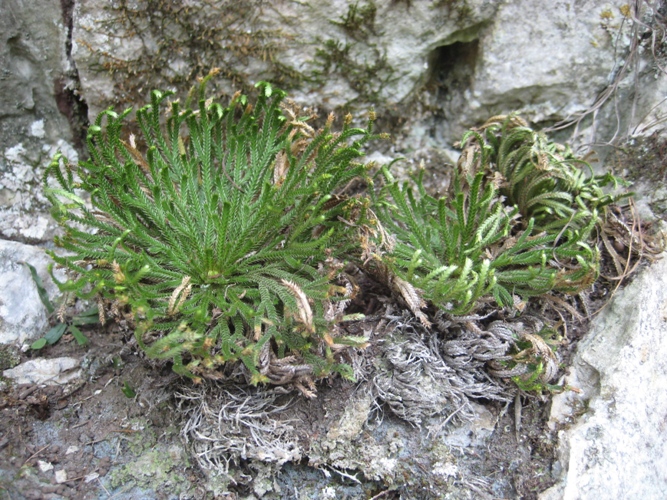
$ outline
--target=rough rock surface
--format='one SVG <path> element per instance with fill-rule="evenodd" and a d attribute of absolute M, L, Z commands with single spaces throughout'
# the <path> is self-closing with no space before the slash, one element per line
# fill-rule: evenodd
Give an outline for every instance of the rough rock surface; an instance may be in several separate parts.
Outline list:
<path fill-rule="evenodd" d="M 79 360 L 69 357 L 59 357 L 50 359 L 38 358 L 27 361 L 11 369 L 3 370 L 3 376 L 11 380 L 16 384 L 45 384 L 49 385 L 56 384 L 65 384 L 73 381 L 80 377 L 82 371 L 78 368 L 80 364 Z"/>
<path fill-rule="evenodd" d="M 572 422 L 572 412 L 582 414 L 573 425 L 559 432 L 560 459 L 564 472 L 564 482 L 544 493 L 541 499 L 663 498 L 667 489 L 667 448 L 663 445 L 667 425 L 667 344 L 667 254 L 643 272 L 628 287 L 617 295 L 598 319 L 586 338 L 580 343 L 567 382 L 582 390 L 581 394 L 567 392 L 554 398 L 551 417 L 554 424 Z"/>
<path fill-rule="evenodd" d="M 395 153 L 410 156 L 421 150 L 451 148 L 463 130 L 495 114 L 516 111 L 539 123 L 550 124 L 587 108 L 614 80 L 631 45 L 627 1 L 552 2 L 547 9 L 540 1 L 496 2 L 488 0 L 424 1 L 368 0 L 320 0 L 309 2 L 267 2 L 219 0 L 204 3 L 145 0 L 110 2 L 99 0 L 50 0 L 34 4 L 10 0 L 2 4 L 0 57 L 7 72 L 0 83 L 0 232 L 3 237 L 28 242 L 48 241 L 54 234 L 39 181 L 44 167 L 58 148 L 74 161 L 81 152 L 83 124 L 109 105 L 120 109 L 145 103 L 152 88 L 169 88 L 182 95 L 203 74 L 217 66 L 223 70 L 211 86 L 218 93 L 229 95 L 239 89 L 247 90 L 259 80 L 268 80 L 289 91 L 293 98 L 322 110 L 365 110 L 374 105 L 395 127 Z M 615 111 L 634 117 L 621 123 L 623 130 L 633 127 L 663 97 L 654 69 L 637 64 L 641 80 L 630 70 L 621 100 L 599 112 L 597 125 L 585 140 L 608 139 L 617 130 Z M 636 100 L 634 89 L 641 86 L 643 98 Z"/>
<path fill-rule="evenodd" d="M 630 24 L 621 12 L 624 1 L 601 2 L 588 0 L 581 2 L 557 1 L 546 4 L 539 0 L 527 0 L 519 2 L 504 2 L 489 25 L 479 33 L 479 37 L 459 45 L 456 52 L 441 49 L 440 58 L 455 56 L 450 71 L 438 75 L 444 88 L 438 89 L 445 102 L 441 104 L 444 114 L 442 129 L 445 139 L 456 137 L 471 125 L 492 115 L 517 112 L 534 122 L 553 123 L 583 110 L 592 104 L 597 94 L 609 84 L 620 55 L 626 47 L 628 40 L 621 36 Z M 452 86 L 467 78 L 469 86 Z"/>
<path fill-rule="evenodd" d="M 392 106 L 402 101 L 423 86 L 428 70 L 429 55 L 436 47 L 477 36 L 480 28 L 492 20 L 498 3 L 488 0 L 398 2 L 387 0 L 375 1 L 319 0 L 307 2 L 278 1 L 265 4 L 259 2 L 219 0 L 181 8 L 147 0 L 110 4 L 101 0 L 84 0 L 77 3 L 74 38 L 74 54 L 79 67 L 84 94 L 92 110 L 98 111 L 111 104 L 126 103 L 139 96 L 145 97 L 151 88 L 168 86 L 183 90 L 194 84 L 194 78 L 214 67 L 222 68 L 228 91 L 266 79 L 296 90 L 309 105 L 318 105 L 329 109 L 355 102 L 368 106 L 372 101 Z M 135 76 L 127 79 L 127 71 Z"/>
<path fill-rule="evenodd" d="M 479 0 L 401 2 L 391 0 L 286 2 L 257 3 L 219 0 L 185 8 L 147 0 L 111 4 L 98 0 L 83 0 L 76 5 L 72 50 L 81 74 L 82 91 L 93 114 L 111 105 L 122 107 L 145 101 L 151 88 L 169 88 L 182 93 L 211 67 L 220 67 L 219 90 L 229 94 L 240 88 L 247 89 L 259 80 L 269 80 L 290 91 L 292 97 L 322 109 L 379 107 L 389 113 L 409 109 L 409 117 L 427 118 L 426 125 L 411 122 L 410 143 L 433 140 L 438 147 L 450 147 L 465 129 L 495 114 L 518 112 L 533 121 L 550 124 L 587 109 L 618 74 L 630 45 L 631 25 L 627 1 L 552 2 L 547 9 L 541 1 L 496 2 Z M 638 117 L 657 102 L 654 96 L 637 104 Z M 602 136 L 609 135 L 615 126 L 602 120 Z M 655 86 L 648 77 L 641 87 L 648 88 Z"/>
<path fill-rule="evenodd" d="M 67 56 L 67 29 L 64 18 L 63 6 L 71 2 L 54 0 L 31 2 L 4 0 L 0 6 L 0 62 L 2 74 L 0 78 L 0 237 L 30 242 L 41 242 L 49 240 L 53 236 L 54 224 L 47 214 L 46 202 L 41 189 L 41 174 L 56 150 L 60 149 L 75 161 L 78 153 L 73 149 L 74 139 L 69 119 L 74 119 L 73 102 L 77 102 L 70 77 L 71 64 Z"/>
<path fill-rule="evenodd" d="M 29 268 L 23 263 L 28 263 L 35 268 L 52 300 L 60 293 L 48 274 L 47 267 L 52 261 L 41 248 L 10 241 L 0 240 L 0 344 L 23 343 L 44 334 L 47 326 L 47 312 L 39 297 L 38 290 L 31 275 Z M 61 273 L 59 278 L 65 277 Z"/>

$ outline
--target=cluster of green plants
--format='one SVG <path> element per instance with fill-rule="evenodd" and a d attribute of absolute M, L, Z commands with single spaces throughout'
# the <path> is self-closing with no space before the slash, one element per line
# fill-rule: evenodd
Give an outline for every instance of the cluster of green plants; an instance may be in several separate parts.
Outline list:
<path fill-rule="evenodd" d="M 500 307 L 514 307 L 516 297 L 528 297 L 552 291 L 575 293 L 589 286 L 599 274 L 599 255 L 592 238 L 606 206 L 618 199 L 601 190 L 616 179 L 585 174 L 585 164 L 514 117 L 493 121 L 463 136 L 463 152 L 447 194 L 437 199 L 425 192 L 422 171 L 410 182 L 399 184 L 384 165 L 376 174 L 380 185 L 374 187 L 369 166 L 359 162 L 364 145 L 372 138 L 373 112 L 364 128 L 354 127 L 348 114 L 340 131 L 333 132 L 333 115 L 316 131 L 282 92 L 262 81 L 255 101 L 237 93 L 226 107 L 205 95 L 208 75 L 183 105 L 167 93 L 154 90 L 149 104 L 136 111 L 137 137 L 125 131 L 131 108 L 119 114 L 111 109 L 102 112 L 87 133 L 89 160 L 73 165 L 58 153 L 45 174 L 45 192 L 65 233 L 55 241 L 67 253 L 50 255 L 70 272 L 70 280 L 57 283 L 63 291 L 107 305 L 107 311 L 132 318 L 138 345 L 152 358 L 172 360 L 176 372 L 193 378 L 222 376 L 226 366 L 244 364 L 252 383 L 302 381 L 337 373 L 352 379 L 352 370 L 340 357 L 348 346 L 364 346 L 365 339 L 340 335 L 335 323 L 345 319 L 344 306 L 353 288 L 343 274 L 344 263 L 352 260 L 363 269 L 381 264 L 405 296 L 422 298 L 452 315 L 467 314 L 494 300 Z M 369 194 L 347 195 L 347 187 L 359 178 L 371 187 Z"/>
<path fill-rule="evenodd" d="M 373 2 L 367 2 L 360 6 L 358 1 L 348 5 L 348 9 L 346 13 L 340 16 L 338 20 L 330 20 L 331 23 L 344 29 L 349 36 L 355 39 L 365 39 L 372 35 L 376 35 L 376 30 L 375 23 L 376 19 L 377 7 Z"/>
<path fill-rule="evenodd" d="M 576 158 L 570 151 L 530 128 L 519 118 L 511 116 L 493 119 L 479 129 L 467 132 L 461 141 L 463 151 L 446 196 L 435 198 L 427 193 L 423 184 L 423 170 L 410 182 L 398 183 L 384 166 L 379 173 L 384 179 L 384 186 L 374 197 L 374 208 L 386 231 L 395 235 L 396 241 L 380 258 L 391 272 L 420 290 L 428 301 L 454 315 L 468 314 L 492 298 L 501 307 L 513 307 L 515 297 L 531 297 L 552 291 L 576 293 L 590 286 L 599 274 L 600 256 L 594 241 L 596 229 L 601 222 L 605 207 L 621 197 L 604 193 L 603 187 L 619 182 L 610 174 L 594 176 L 587 163 Z"/>

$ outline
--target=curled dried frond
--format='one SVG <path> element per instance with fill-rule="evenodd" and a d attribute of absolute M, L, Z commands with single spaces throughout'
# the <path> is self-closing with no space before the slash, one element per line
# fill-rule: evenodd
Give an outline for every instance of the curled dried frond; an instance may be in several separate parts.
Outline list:
<path fill-rule="evenodd" d="M 192 284 L 190 283 L 191 277 L 189 276 L 185 276 L 182 281 L 180 285 L 175 289 L 170 298 L 169 303 L 167 310 L 167 315 L 173 315 L 177 313 L 183 304 L 187 299 L 192 289 Z M 178 302 L 175 301 L 178 297 Z"/>
<path fill-rule="evenodd" d="M 306 329 L 310 333 L 314 333 L 315 330 L 313 322 L 313 312 L 306 295 L 300 287 L 294 282 L 282 279 L 281 282 L 290 292 L 296 300 L 299 321 Z"/>
<path fill-rule="evenodd" d="M 287 171 L 289 167 L 289 162 L 286 154 L 284 151 L 280 151 L 276 156 L 276 158 L 273 170 L 273 184 L 279 187 L 283 184 Z"/>

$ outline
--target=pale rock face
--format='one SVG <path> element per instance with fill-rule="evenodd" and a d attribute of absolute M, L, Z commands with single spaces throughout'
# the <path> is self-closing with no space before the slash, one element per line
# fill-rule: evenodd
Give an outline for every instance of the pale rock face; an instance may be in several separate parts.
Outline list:
<path fill-rule="evenodd" d="M 628 45 L 627 34 L 631 23 L 621 14 L 621 8 L 627 3 L 619 0 L 609 2 L 591 1 L 575 2 L 559 0 L 546 4 L 539 0 L 525 0 L 517 2 L 503 2 L 493 19 L 479 33 L 478 37 L 443 55 L 454 59 L 448 68 L 446 59 L 440 59 L 441 73 L 436 75 L 442 85 L 436 96 L 445 119 L 437 127 L 436 135 L 445 144 L 457 138 L 470 126 L 481 123 L 490 116 L 515 112 L 533 122 L 551 124 L 583 111 L 593 104 L 598 94 L 610 84 Z M 609 130 L 602 128 L 603 135 L 609 135 Z"/>
<path fill-rule="evenodd" d="M 134 98 L 144 102 L 152 88 L 167 88 L 182 92 L 194 83 L 194 77 L 216 66 L 224 69 L 217 88 L 227 93 L 266 79 L 288 89 L 293 99 L 325 110 L 344 106 L 364 110 L 375 104 L 387 109 L 407 108 L 406 116 L 416 124 L 429 115 L 414 115 L 416 102 L 439 115 L 430 132 L 416 126 L 406 143 L 428 143 L 427 131 L 437 147 L 450 147 L 465 129 L 495 114 L 518 112 L 535 122 L 552 123 L 586 109 L 612 80 L 628 45 L 629 21 L 622 12 L 628 2 L 589 0 L 578 2 L 560 0 L 546 5 L 539 0 L 508 2 L 478 0 L 445 2 L 377 0 L 373 1 L 317 0 L 306 2 L 276 1 L 261 9 L 251 3 L 235 10 L 229 2 L 217 0 L 204 9 L 188 11 L 186 19 L 172 25 L 163 12 L 146 12 L 141 1 L 125 12 L 100 0 L 84 0 L 77 3 L 73 51 L 92 116 L 112 104 L 124 109 Z M 228 21 L 227 31 L 215 31 L 221 17 Z M 200 47 L 200 33 L 212 34 L 205 45 Z M 234 68 L 233 75 L 224 74 L 229 66 Z M 144 28 L 139 37 L 134 26 Z M 158 29 L 155 20 L 165 19 Z"/>
<path fill-rule="evenodd" d="M 60 138 L 55 144 L 31 142 L 27 147 L 21 142 L 0 152 L 0 235 L 5 238 L 34 242 L 44 242 L 52 239 L 56 231 L 56 225 L 48 213 L 50 204 L 44 195 L 42 181 L 44 170 L 56 152 L 60 151 L 71 161 L 78 162 L 78 152 L 68 143 Z M 44 131 L 42 121 L 37 121 L 42 125 L 32 129 L 40 134 Z"/>
<path fill-rule="evenodd" d="M 585 412 L 572 426 L 559 432 L 559 454 L 564 473 L 563 482 L 544 493 L 541 499 L 663 498 L 667 487 L 667 450 L 664 437 L 667 430 L 667 391 L 667 341 L 667 255 L 663 254 L 662 258 L 645 270 L 624 290 L 619 292 L 579 345 L 567 383 L 582 389 L 581 396 L 567 391 L 553 400 L 552 423 L 573 422 L 567 412 Z"/>
<path fill-rule="evenodd" d="M 66 94 L 67 74 L 71 69 L 66 53 L 67 30 L 63 20 L 62 2 L 58 0 L 45 0 L 38 2 L 27 2 L 16 0 L 4 0 L 0 5 L 0 120 L 0 237 L 33 242 L 48 241 L 54 234 L 54 223 L 48 218 L 48 208 L 41 187 L 42 172 L 56 148 L 65 145 L 70 150 L 73 139 L 68 119 L 62 112 L 67 112 Z"/>
<path fill-rule="evenodd" d="M 51 260 L 41 248 L 10 241 L 0 240 L 0 344 L 21 344 L 35 339 L 45 333 L 48 327 L 47 312 L 39 297 L 37 288 L 27 266 L 23 262 L 30 264 L 36 269 L 52 301 L 59 295 L 59 291 L 49 276 L 47 268 Z M 64 279 L 63 272 L 57 272 L 59 279 Z"/>
<path fill-rule="evenodd" d="M 522 2 L 507 2 L 499 11 L 495 22 L 481 37 L 483 52 L 476 70 L 473 91 L 473 106 L 499 105 L 503 102 L 506 109 L 512 106 L 533 107 L 535 115 L 543 119 L 552 116 L 562 116 L 581 109 L 581 105 L 588 105 L 592 96 L 607 84 L 615 63 L 612 42 L 623 18 L 619 11 L 622 1 L 609 4 L 592 1 L 579 2 L 559 1 L 551 2 L 548 7 L 538 0 L 527 0 Z M 613 17 L 604 25 L 604 13 Z"/>
<path fill-rule="evenodd" d="M 328 109 L 355 103 L 364 110 L 374 102 L 394 106 L 410 99 L 424 84 L 429 73 L 428 62 L 430 52 L 436 47 L 476 36 L 482 26 L 492 21 L 499 2 L 488 0 L 399 2 L 388 0 L 352 2 L 345 0 L 318 0 L 306 2 L 277 1 L 260 8 L 250 3 L 235 10 L 231 2 L 219 0 L 210 3 L 206 9 L 192 10 L 186 22 L 175 23 L 164 13 L 145 13 L 139 0 L 131 11 L 116 9 L 101 0 L 84 0 L 77 3 L 73 53 L 78 65 L 84 94 L 93 115 L 111 104 L 125 105 L 130 87 L 144 97 L 155 87 L 185 90 L 194 83 L 193 68 L 202 73 L 215 66 L 223 68 L 231 62 L 236 74 L 225 84 L 220 84 L 226 92 L 237 90 L 240 84 L 252 85 L 260 80 L 280 82 L 280 71 L 291 73 L 290 96 L 305 103 Z M 205 46 L 199 48 L 198 34 L 211 32 L 210 50 Z M 145 29 L 139 36 L 127 21 L 128 16 Z M 221 18 L 228 20 L 226 32 L 215 31 Z M 138 74 L 132 78 L 120 74 L 129 67 Z M 143 66 L 147 60 L 160 62 L 149 71 Z M 179 46 L 168 53 L 166 40 Z M 187 56 L 195 51 L 198 62 Z M 156 28 L 155 18 L 165 21 Z M 110 71 L 99 70 L 102 65 Z"/>

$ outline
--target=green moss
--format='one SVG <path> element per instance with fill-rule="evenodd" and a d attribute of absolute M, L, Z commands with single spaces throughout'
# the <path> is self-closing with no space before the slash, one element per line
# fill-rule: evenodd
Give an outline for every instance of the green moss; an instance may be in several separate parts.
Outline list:
<path fill-rule="evenodd" d="M 363 47 L 364 59 L 355 56 L 357 42 L 344 42 L 333 39 L 328 39 L 321 42 L 321 46 L 316 50 L 315 57 L 311 62 L 312 69 L 309 76 L 310 81 L 317 81 L 323 84 L 334 75 L 344 78 L 357 95 L 349 100 L 349 105 L 358 102 L 380 104 L 384 89 L 399 78 L 389 63 L 385 54 L 374 44 Z"/>
<path fill-rule="evenodd" d="M 129 435 L 126 439 L 127 447 L 134 455 L 139 456 L 146 450 L 152 449 L 157 443 L 157 437 L 155 431 L 149 421 L 144 418 L 138 418 L 130 421 L 131 428 L 139 431 Z"/>
<path fill-rule="evenodd" d="M 19 350 L 15 347 L 10 345 L 0 345 L 0 372 L 5 370 L 10 369 L 16 366 L 20 363 L 20 354 Z M 4 380 L 1 377 L 0 380 Z"/>
<path fill-rule="evenodd" d="M 176 444 L 168 448 L 163 447 L 145 452 L 136 459 L 111 472 L 110 477 L 110 484 L 114 489 L 133 482 L 136 487 L 153 491 L 165 490 L 169 492 L 170 496 L 178 495 L 187 491 L 190 484 L 184 470 L 190 463 L 184 451 Z"/>
<path fill-rule="evenodd" d="M 347 12 L 338 19 L 329 21 L 333 24 L 341 27 L 347 35 L 356 40 L 364 40 L 373 35 L 377 35 L 375 24 L 377 9 L 376 5 L 371 1 L 361 4 L 357 1 L 349 4 Z"/>

